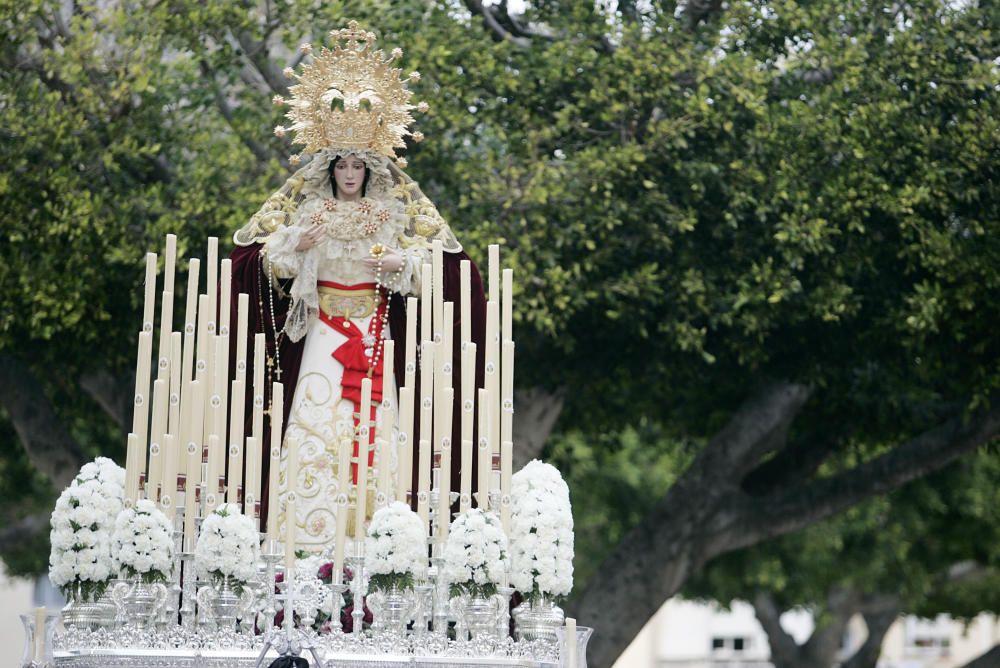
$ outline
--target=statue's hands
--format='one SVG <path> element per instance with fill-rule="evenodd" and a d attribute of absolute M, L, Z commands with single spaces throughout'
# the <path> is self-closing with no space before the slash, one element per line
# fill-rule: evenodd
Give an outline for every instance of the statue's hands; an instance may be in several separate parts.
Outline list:
<path fill-rule="evenodd" d="M 381 263 L 381 269 L 383 274 L 392 273 L 399 271 L 403 267 L 404 261 L 403 255 L 390 248 L 386 248 L 382 256 Z M 374 272 L 378 269 L 378 260 L 374 258 L 367 258 L 362 262 L 370 269 Z"/>
<path fill-rule="evenodd" d="M 295 249 L 298 252 L 302 252 L 316 246 L 323 240 L 324 232 L 323 226 L 319 224 L 313 224 L 307 231 L 303 233 L 298 244 Z"/>

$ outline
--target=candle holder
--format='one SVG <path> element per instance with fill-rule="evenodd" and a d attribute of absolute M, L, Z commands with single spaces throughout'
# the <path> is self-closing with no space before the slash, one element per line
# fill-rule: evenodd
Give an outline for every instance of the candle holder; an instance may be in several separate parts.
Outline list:
<path fill-rule="evenodd" d="M 341 611 L 344 601 L 344 595 L 348 589 L 348 585 L 343 582 L 343 571 L 339 574 L 335 574 L 334 581 L 330 586 L 332 594 L 331 617 L 331 634 L 343 634 L 343 627 L 341 619 Z"/>
<path fill-rule="evenodd" d="M 429 573 L 434 585 L 432 593 L 433 597 L 433 613 L 432 628 L 434 633 L 438 635 L 447 636 L 448 630 L 450 600 L 447 581 L 444 575 L 444 560 L 440 553 L 430 559 L 431 565 Z"/>
<path fill-rule="evenodd" d="M 165 630 L 177 624 L 178 614 L 180 606 L 180 596 L 183 590 L 180 585 L 181 573 L 181 553 L 183 538 L 182 526 L 176 526 L 176 518 L 182 517 L 180 513 L 175 516 L 174 543 L 174 559 L 172 572 L 167 587 L 167 596 L 164 604 L 160 609 L 156 625 L 161 629 Z"/>
<path fill-rule="evenodd" d="M 272 626 L 277 611 L 275 603 L 275 584 L 276 565 L 283 557 L 283 553 L 278 551 L 276 542 L 261 533 L 261 543 L 264 547 L 261 552 L 261 556 L 264 563 L 264 591 L 265 605 L 262 611 L 264 622 L 268 627 Z"/>
<path fill-rule="evenodd" d="M 23 614 L 19 615 L 24 626 L 25 634 L 24 650 L 20 664 L 20 668 L 55 668 L 55 663 L 52 650 L 53 644 L 53 637 L 56 627 L 56 622 L 60 617 L 59 613 L 46 613 L 45 615 L 42 629 L 36 628 L 36 614 Z"/>
<path fill-rule="evenodd" d="M 196 622 L 196 612 L 195 601 L 197 593 L 197 579 L 194 564 L 194 551 L 190 552 L 183 552 L 179 553 L 180 568 L 181 606 L 179 611 L 182 627 L 189 632 L 194 629 Z"/>
<path fill-rule="evenodd" d="M 509 586 L 505 574 L 503 583 L 497 589 L 498 604 L 497 631 L 497 637 L 501 642 L 510 637 L 510 601 L 515 589 Z"/>
<path fill-rule="evenodd" d="M 364 600 L 366 592 L 364 584 L 364 567 L 363 544 L 358 544 L 355 556 L 346 558 L 353 575 L 351 586 L 353 605 L 352 617 L 353 625 L 352 631 L 356 637 L 360 638 L 363 631 L 364 607 Z"/>

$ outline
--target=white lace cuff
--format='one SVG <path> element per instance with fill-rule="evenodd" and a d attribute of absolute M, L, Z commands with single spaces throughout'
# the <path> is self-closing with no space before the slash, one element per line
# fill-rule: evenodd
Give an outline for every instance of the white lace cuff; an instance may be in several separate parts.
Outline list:
<path fill-rule="evenodd" d="M 300 274 L 305 255 L 295 250 L 307 228 L 295 226 L 281 226 L 267 237 L 265 244 L 268 257 L 276 273 L 282 277 L 294 277 Z"/>
<path fill-rule="evenodd" d="M 421 287 L 421 279 L 422 265 L 430 260 L 430 253 L 423 249 L 413 247 L 399 251 L 403 258 L 403 265 L 400 271 L 391 273 L 384 283 L 387 288 L 404 296 L 419 296 Z"/>

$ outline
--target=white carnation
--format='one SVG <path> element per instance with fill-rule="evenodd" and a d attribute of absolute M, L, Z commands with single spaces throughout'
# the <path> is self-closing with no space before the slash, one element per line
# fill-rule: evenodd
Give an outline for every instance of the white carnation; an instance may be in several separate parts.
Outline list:
<path fill-rule="evenodd" d="M 574 545 L 573 520 L 568 488 L 556 467 L 534 460 L 513 476 L 511 490 L 512 504 L 511 527 L 511 584 L 526 596 L 538 595 L 565 596 L 572 590 Z"/>

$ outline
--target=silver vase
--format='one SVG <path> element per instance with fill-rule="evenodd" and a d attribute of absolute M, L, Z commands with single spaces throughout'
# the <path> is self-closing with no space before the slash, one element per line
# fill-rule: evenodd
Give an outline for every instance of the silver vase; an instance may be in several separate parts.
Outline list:
<path fill-rule="evenodd" d="M 123 606 L 127 621 L 135 624 L 141 628 L 148 628 L 152 626 L 160 609 L 164 604 L 168 593 L 166 587 L 161 583 L 145 583 L 136 578 L 129 583 L 129 588 L 123 599 Z"/>
<path fill-rule="evenodd" d="M 228 576 L 213 582 L 214 595 L 212 602 L 212 608 L 215 621 L 218 628 L 228 630 L 235 630 L 237 617 L 240 607 L 240 597 L 235 590 L 233 581 Z"/>
<path fill-rule="evenodd" d="M 532 601 L 525 601 L 513 610 L 513 614 L 516 624 L 516 635 L 519 640 L 534 640 L 545 639 L 553 642 L 557 640 L 556 630 L 563 625 L 565 618 L 563 610 L 559 607 L 549 598 L 544 595 Z"/>
<path fill-rule="evenodd" d="M 394 586 L 388 589 L 374 591 L 367 596 L 366 603 L 372 612 L 373 620 L 372 628 L 376 631 L 384 631 L 394 635 L 404 635 L 408 622 L 412 619 L 415 602 L 413 591 Z"/>
<path fill-rule="evenodd" d="M 73 585 L 69 603 L 61 609 L 61 614 L 64 626 L 68 628 L 73 627 L 90 630 L 110 626 L 114 623 L 116 608 L 110 597 L 110 588 L 106 589 L 102 596 L 93 601 L 85 600 L 81 583 L 77 582 Z"/>
<path fill-rule="evenodd" d="M 472 639 L 493 637 L 495 633 L 498 608 L 496 597 L 483 597 L 464 595 L 459 598 L 457 609 L 464 623 L 464 627 Z"/>

